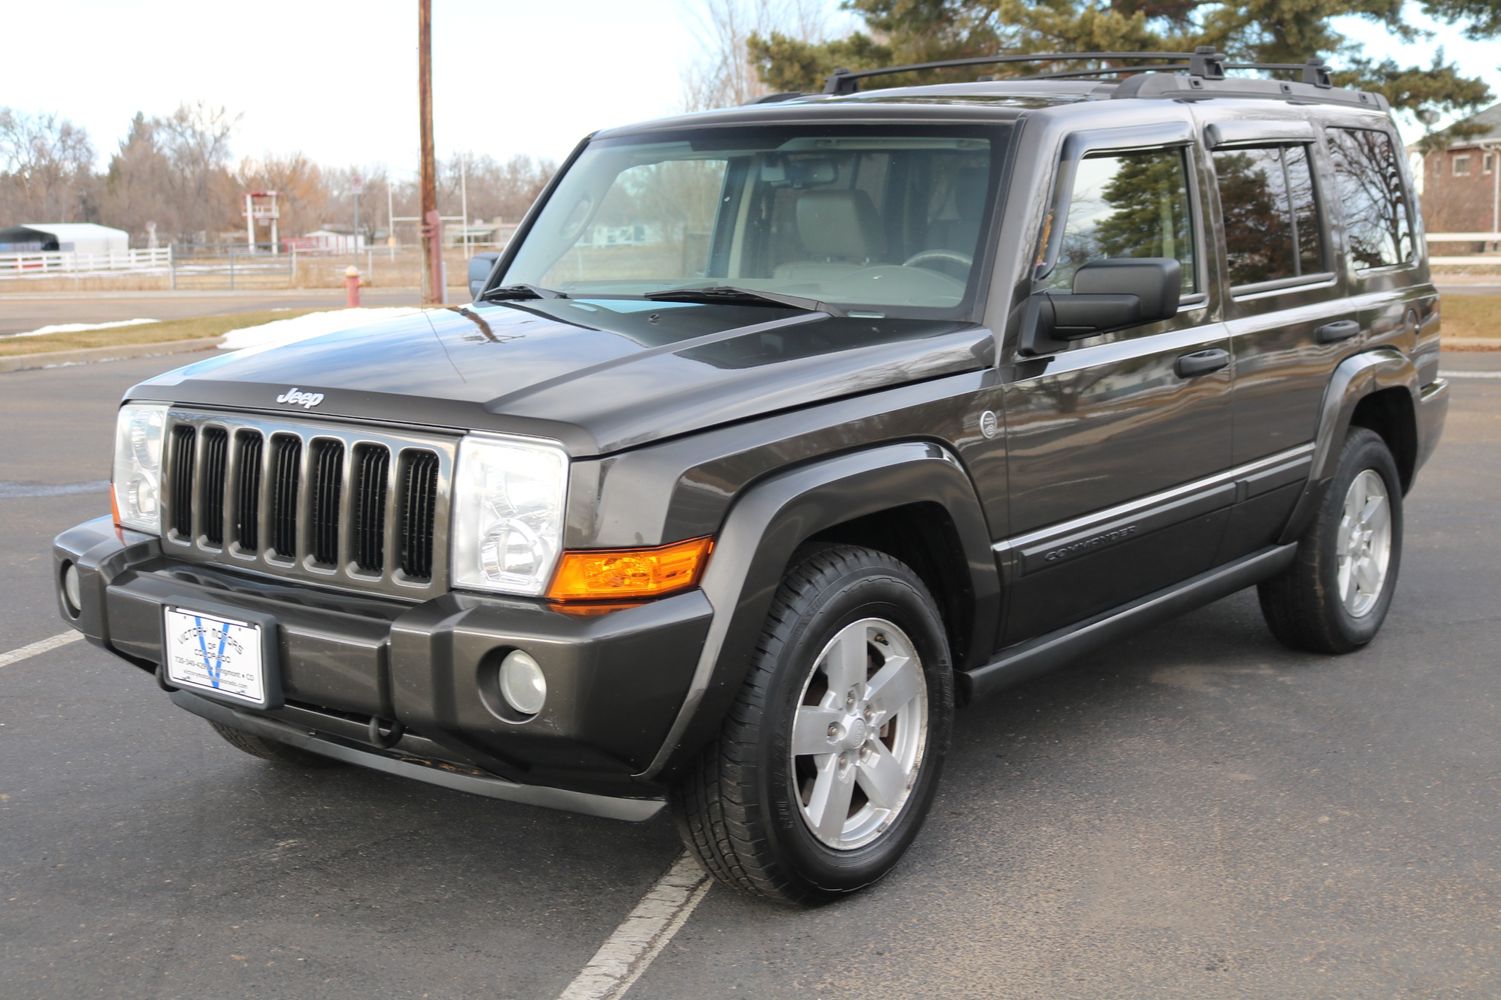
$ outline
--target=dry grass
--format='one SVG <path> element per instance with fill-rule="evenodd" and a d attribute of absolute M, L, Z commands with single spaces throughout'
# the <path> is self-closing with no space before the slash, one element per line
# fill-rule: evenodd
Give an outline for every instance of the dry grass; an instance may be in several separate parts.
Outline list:
<path fill-rule="evenodd" d="M 232 330 L 326 310 L 314 309 L 285 309 L 223 314 L 96 330 L 23 337 L 0 338 L 0 357 L 125 345 L 165 343 L 218 336 Z"/>
<path fill-rule="evenodd" d="M 1455 294 L 1441 297 L 1442 334 L 1446 340 L 1461 340 L 1471 338 L 1501 338 L 1501 296 Z"/>

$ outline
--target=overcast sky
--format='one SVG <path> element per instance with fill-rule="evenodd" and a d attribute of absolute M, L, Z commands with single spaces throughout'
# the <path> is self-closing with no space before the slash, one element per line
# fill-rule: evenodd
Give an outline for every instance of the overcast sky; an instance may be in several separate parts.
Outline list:
<path fill-rule="evenodd" d="M 167 115 L 182 101 L 204 100 L 242 114 L 233 142 L 235 157 L 301 151 L 324 165 L 388 165 L 400 176 L 416 170 L 416 4 L 408 0 L 261 0 L 244 6 L 189 0 L 14 0 L 5 4 L 6 55 L 0 61 L 0 103 L 28 112 L 56 112 L 87 129 L 103 166 L 136 113 Z M 503 159 L 519 152 L 559 160 L 592 129 L 656 117 L 680 110 L 685 69 L 693 62 L 699 28 L 694 0 L 434 0 L 434 110 L 438 155 L 467 150 Z M 1469 72 L 1481 74 L 1501 94 L 1494 44 L 1466 43 L 1450 31 L 1438 42 Z M 1382 27 L 1351 24 L 1350 35 L 1378 51 L 1392 44 Z M 1427 61 L 1433 45 L 1392 54 L 1402 61 Z M 831 24 L 849 23 L 828 0 Z"/>

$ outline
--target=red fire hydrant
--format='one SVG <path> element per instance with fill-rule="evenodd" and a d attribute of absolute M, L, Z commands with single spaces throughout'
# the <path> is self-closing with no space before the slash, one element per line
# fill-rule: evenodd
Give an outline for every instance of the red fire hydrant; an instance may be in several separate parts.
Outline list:
<path fill-rule="evenodd" d="M 345 270 L 346 303 L 347 307 L 356 308 L 360 306 L 360 275 L 357 267 L 351 265 Z"/>

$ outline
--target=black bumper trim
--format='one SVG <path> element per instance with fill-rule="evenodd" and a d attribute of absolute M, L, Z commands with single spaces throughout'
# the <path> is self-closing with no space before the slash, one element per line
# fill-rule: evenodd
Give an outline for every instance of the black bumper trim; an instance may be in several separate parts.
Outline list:
<path fill-rule="evenodd" d="M 178 689 L 169 695 L 174 704 L 201 718 L 344 762 L 459 791 L 517 803 L 620 820 L 638 822 L 653 818 L 666 804 L 661 798 L 637 799 L 614 797 L 547 786 L 524 785 L 476 772 L 467 773 L 449 769 L 441 762 L 424 763 L 415 758 L 400 757 L 360 748 L 320 737 L 272 719 L 234 710 L 228 706 Z"/>

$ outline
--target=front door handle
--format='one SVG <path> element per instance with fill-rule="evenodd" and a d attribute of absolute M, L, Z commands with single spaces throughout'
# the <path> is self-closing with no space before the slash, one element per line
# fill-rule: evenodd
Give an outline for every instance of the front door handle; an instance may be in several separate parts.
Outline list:
<path fill-rule="evenodd" d="M 1228 366 L 1230 362 L 1230 353 L 1222 349 L 1208 349 L 1181 356 L 1175 362 L 1174 370 L 1178 377 L 1186 379 L 1218 371 Z"/>
<path fill-rule="evenodd" d="M 1354 320 L 1340 320 L 1320 326 L 1314 331 L 1316 340 L 1320 343 L 1326 344 L 1348 339 L 1357 335 L 1361 328 L 1359 323 Z"/>

